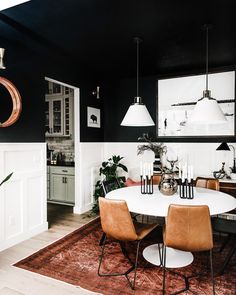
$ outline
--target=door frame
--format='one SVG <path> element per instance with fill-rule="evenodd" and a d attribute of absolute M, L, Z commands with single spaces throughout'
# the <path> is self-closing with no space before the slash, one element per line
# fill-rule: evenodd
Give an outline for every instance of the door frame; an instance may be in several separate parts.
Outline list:
<path fill-rule="evenodd" d="M 80 109 L 80 88 L 48 77 L 45 77 L 45 80 L 51 82 L 59 84 L 63 86 L 68 87 L 74 90 L 74 151 L 75 173 L 75 204 L 73 209 L 74 213 L 79 213 L 81 210 L 81 199 L 82 194 L 80 180 L 81 179 L 80 174 L 81 173 L 80 168 L 81 167 L 80 162 Z"/>

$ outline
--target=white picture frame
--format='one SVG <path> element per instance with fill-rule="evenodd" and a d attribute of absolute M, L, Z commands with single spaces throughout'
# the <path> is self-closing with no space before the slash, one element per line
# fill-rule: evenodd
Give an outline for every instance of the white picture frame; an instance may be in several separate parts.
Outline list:
<path fill-rule="evenodd" d="M 87 127 L 96 128 L 100 128 L 101 126 L 101 114 L 100 109 L 91 107 L 87 107 Z"/>

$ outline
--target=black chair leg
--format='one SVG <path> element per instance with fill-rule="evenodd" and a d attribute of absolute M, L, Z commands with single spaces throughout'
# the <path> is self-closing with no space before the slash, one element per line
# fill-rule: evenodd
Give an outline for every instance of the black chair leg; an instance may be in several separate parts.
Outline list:
<path fill-rule="evenodd" d="M 228 234 L 228 235 L 222 245 L 219 251 L 221 253 L 224 249 L 225 247 L 228 243 L 231 238 L 231 234 Z"/>
<path fill-rule="evenodd" d="M 134 290 L 135 289 L 136 277 L 136 273 L 138 260 L 140 241 L 138 241 L 137 246 L 135 263 L 134 263 L 125 255 L 128 259 L 132 266 L 126 271 L 122 273 L 101 273 L 100 270 L 104 255 L 104 252 L 106 244 L 106 235 L 104 234 L 102 249 L 99 261 L 98 272 L 97 272 L 99 276 L 103 277 L 116 276 L 125 276 L 131 288 L 132 289 Z M 130 280 L 128 276 L 129 273 L 134 270 L 134 275 L 133 284 Z M 127 254 L 126 250 L 124 250 L 123 244 L 119 242 L 121 249 L 123 253 Z"/>
<path fill-rule="evenodd" d="M 102 246 L 105 238 L 106 237 L 105 233 L 103 233 L 99 243 L 99 246 Z"/>
<path fill-rule="evenodd" d="M 130 258 L 127 250 L 126 250 L 124 242 L 119 241 L 119 244 L 123 254 L 129 261 L 131 265 L 133 264 L 132 260 Z"/>
<path fill-rule="evenodd" d="M 225 269 L 227 266 L 231 258 L 234 254 L 236 250 L 236 242 L 235 245 L 232 247 L 227 256 L 219 273 L 221 275 L 224 273 Z"/>
<path fill-rule="evenodd" d="M 160 249 L 160 244 L 158 243 L 158 252 L 159 252 L 160 265 L 159 266 L 162 266 L 163 265 L 162 258 L 164 258 L 162 257 L 163 250 L 161 251 L 161 249 Z M 162 249 L 163 249 L 164 246 L 164 243 Z M 161 252 L 162 252 L 162 253 Z"/>
<path fill-rule="evenodd" d="M 100 269 L 104 255 L 104 251 L 106 242 L 106 234 L 103 233 L 102 239 L 103 237 L 102 246 L 102 250 L 101 255 L 99 261 L 98 272 L 99 277 L 100 275 Z M 100 242 L 101 244 L 101 241 Z"/>
<path fill-rule="evenodd" d="M 163 267 L 163 278 L 162 293 L 164 295 L 165 293 L 165 284 L 166 268 L 166 247 L 163 243 L 162 259 Z"/>
<path fill-rule="evenodd" d="M 210 265 L 211 275 L 212 287 L 213 293 L 211 294 L 215 295 L 215 291 L 214 276 L 213 271 L 212 256 L 212 250 L 208 251 L 210 252 Z"/>
<path fill-rule="evenodd" d="M 139 240 L 137 244 L 136 257 L 135 261 L 134 276 L 133 285 L 130 287 L 134 290 L 135 290 L 136 276 L 137 267 L 138 261 L 139 249 L 141 240 L 140 242 Z"/>

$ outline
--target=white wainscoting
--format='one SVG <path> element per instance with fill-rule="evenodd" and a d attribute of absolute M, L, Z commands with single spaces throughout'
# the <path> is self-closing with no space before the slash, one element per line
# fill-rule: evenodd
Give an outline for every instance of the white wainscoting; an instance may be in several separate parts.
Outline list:
<path fill-rule="evenodd" d="M 212 172 L 221 169 L 221 162 L 226 162 L 225 167 L 228 173 L 229 171 L 229 167 L 233 165 L 233 151 L 216 151 L 216 149 L 220 143 L 170 143 L 166 144 L 168 148 L 167 156 L 170 160 L 178 156 L 179 159 L 183 161 L 189 161 L 194 167 L 194 176 L 213 176 Z M 142 156 L 137 156 L 137 146 L 142 143 L 126 143 L 120 142 L 118 143 L 104 143 L 104 159 L 106 159 L 113 155 L 120 155 L 124 157 L 123 163 L 129 168 L 129 173 L 125 176 L 128 176 L 135 180 L 139 180 L 139 164 Z M 166 159 L 164 158 L 164 162 L 166 163 Z M 125 175 L 123 172 L 120 174 Z"/>
<path fill-rule="evenodd" d="M 0 162 L 1 166 L 0 173 L 0 181 L 10 173 L 13 172 L 11 179 L 0 188 L 0 250 L 5 249 L 48 229 L 48 225 L 47 221 L 46 198 L 46 143 L 2 143 L 0 146 Z"/>
<path fill-rule="evenodd" d="M 79 186 L 78 195 L 75 196 L 75 200 L 74 213 L 80 214 L 86 212 L 92 208 L 94 200 L 93 194 L 96 181 L 100 178 L 99 175 L 99 168 L 104 158 L 104 142 L 97 142 L 95 143 L 80 143 L 79 146 L 79 164 L 77 176 L 79 179 Z"/>

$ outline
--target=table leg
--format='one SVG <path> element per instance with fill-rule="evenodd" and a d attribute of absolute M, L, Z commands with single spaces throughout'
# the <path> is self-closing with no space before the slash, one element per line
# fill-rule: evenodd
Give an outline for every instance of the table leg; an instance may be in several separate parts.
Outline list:
<path fill-rule="evenodd" d="M 183 267 L 188 265 L 192 263 L 193 259 L 194 258 L 192 253 L 173 249 L 173 248 L 166 247 L 166 267 L 169 268 L 174 268 Z M 158 244 L 154 244 L 145 248 L 143 252 L 143 257 L 149 262 L 155 265 L 160 265 L 159 252 L 158 248 Z M 161 251 L 162 253 L 162 248 Z"/>

